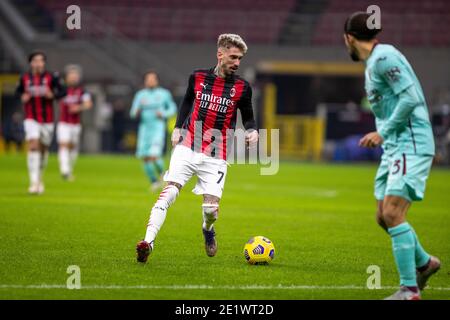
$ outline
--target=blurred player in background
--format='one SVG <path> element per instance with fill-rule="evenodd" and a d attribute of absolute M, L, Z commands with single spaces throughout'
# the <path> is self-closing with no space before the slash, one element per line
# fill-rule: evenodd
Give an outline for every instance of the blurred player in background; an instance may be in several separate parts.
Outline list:
<path fill-rule="evenodd" d="M 375 180 L 375 196 L 377 200 L 377 222 L 391 236 L 394 255 L 400 277 L 400 290 L 386 299 L 393 300 L 420 300 L 420 290 L 425 288 L 428 278 L 440 268 L 440 261 L 435 257 L 431 256 L 423 249 L 413 228 L 406 220 L 406 215 L 412 201 L 423 200 L 426 181 L 429 175 L 435 151 L 433 135 L 426 102 L 421 86 L 411 66 L 404 56 L 392 45 L 378 43 L 376 36 L 380 29 L 368 29 L 367 22 L 369 15 L 364 12 L 356 12 L 346 20 L 344 30 L 344 40 L 353 61 L 364 61 L 366 66 L 365 75 L 365 89 L 373 112 L 376 118 L 377 131 L 369 133 L 360 140 L 360 146 L 373 148 L 382 145 L 384 152 Z"/>
<path fill-rule="evenodd" d="M 48 161 L 48 149 L 52 141 L 54 126 L 53 104 L 55 99 L 60 98 L 65 95 L 65 89 L 61 84 L 57 74 L 46 71 L 46 56 L 44 52 L 40 51 L 35 51 L 30 54 L 28 59 L 30 67 L 29 71 L 21 75 L 19 84 L 16 91 L 20 98 L 25 110 L 25 118 L 24 122 L 25 138 L 28 144 L 27 161 L 30 181 L 29 194 L 40 194 L 44 192 L 43 173 Z"/>
<path fill-rule="evenodd" d="M 168 208 L 174 203 L 181 189 L 193 175 L 197 175 L 198 181 L 193 193 L 203 196 L 202 212 L 204 221 L 202 226 L 206 252 L 209 257 L 216 256 L 217 244 L 213 225 L 218 216 L 220 199 L 223 191 L 227 171 L 226 154 L 231 140 L 229 129 L 235 129 L 237 110 L 240 109 L 244 126 L 246 131 L 247 144 L 254 144 L 259 140 L 252 108 L 252 91 L 249 83 L 235 74 L 247 49 L 247 45 L 239 35 L 231 34 L 223 34 L 218 37 L 217 50 L 217 65 L 211 69 L 197 70 L 190 75 L 187 90 L 179 111 L 174 132 L 171 139 L 175 147 L 171 157 L 169 169 L 164 178 L 167 184 L 152 209 L 144 241 L 137 243 L 137 261 L 146 262 L 153 248 L 156 236 L 164 222 Z"/>
<path fill-rule="evenodd" d="M 130 117 L 134 119 L 139 118 L 139 123 L 136 156 L 144 161 L 144 170 L 151 184 L 152 191 L 157 191 L 161 186 L 161 178 L 164 171 L 164 162 L 162 158 L 164 146 L 165 146 L 166 120 L 176 113 L 176 105 L 169 91 L 159 86 L 159 79 L 156 71 L 148 71 L 144 76 L 144 88 L 137 92 L 133 101 L 130 113 Z"/>
<path fill-rule="evenodd" d="M 67 89 L 67 95 L 60 102 L 60 115 L 57 130 L 58 152 L 60 171 L 62 178 L 69 181 L 73 179 L 73 171 L 76 159 L 77 159 L 81 132 L 81 113 L 86 110 L 91 109 L 93 104 L 90 93 L 86 92 L 81 83 L 82 72 L 80 67 L 76 65 L 68 65 L 65 69 L 65 82 Z"/>

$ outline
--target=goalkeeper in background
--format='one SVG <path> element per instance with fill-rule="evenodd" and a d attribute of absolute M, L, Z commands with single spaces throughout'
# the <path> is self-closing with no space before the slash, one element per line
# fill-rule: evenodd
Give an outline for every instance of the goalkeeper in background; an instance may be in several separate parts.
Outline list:
<path fill-rule="evenodd" d="M 162 156 L 165 143 L 166 120 L 176 113 L 177 109 L 170 92 L 159 86 L 159 79 L 156 71 L 148 71 L 144 76 L 144 88 L 138 91 L 135 95 L 130 113 L 130 117 L 134 119 L 139 118 L 138 134 L 136 156 L 144 161 L 144 170 L 151 184 L 151 191 L 157 191 L 161 186 L 161 177 L 164 171 L 164 163 Z"/>

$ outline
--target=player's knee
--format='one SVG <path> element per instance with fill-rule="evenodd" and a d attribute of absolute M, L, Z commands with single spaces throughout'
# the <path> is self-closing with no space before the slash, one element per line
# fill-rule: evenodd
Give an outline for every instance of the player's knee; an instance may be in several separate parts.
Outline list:
<path fill-rule="evenodd" d="M 382 221 L 389 227 L 394 225 L 397 224 L 397 220 L 400 218 L 401 214 L 401 207 L 395 204 L 395 203 L 392 203 L 388 204 L 383 207 L 382 216 Z"/>
<path fill-rule="evenodd" d="M 384 222 L 383 219 L 383 215 L 382 211 L 377 210 L 375 220 L 376 218 L 377 225 L 378 223 L 381 227 Z"/>
<path fill-rule="evenodd" d="M 178 183 L 174 182 L 168 182 L 167 185 L 171 185 L 177 187 L 179 191 L 182 189 L 182 185 Z"/>
<path fill-rule="evenodd" d="M 377 209 L 375 218 L 378 225 L 384 229 L 386 229 L 386 224 L 383 218 L 383 203 L 382 201 L 378 201 L 377 205 Z"/>
<path fill-rule="evenodd" d="M 29 140 L 28 143 L 28 150 L 31 151 L 38 151 L 40 150 L 39 145 L 39 141 L 37 140 Z"/>
<path fill-rule="evenodd" d="M 154 162 L 158 160 L 158 158 L 153 156 L 148 156 L 150 157 L 144 157 L 144 162 Z"/>
<path fill-rule="evenodd" d="M 203 214 L 206 220 L 211 223 L 217 220 L 218 216 L 219 208 L 219 204 L 217 203 L 203 203 L 202 206 Z"/>
<path fill-rule="evenodd" d="M 388 228 L 385 221 L 383 217 L 383 212 L 379 210 L 378 210 L 376 214 L 376 221 L 379 226 L 386 231 L 387 231 L 387 227 Z"/>
<path fill-rule="evenodd" d="M 39 147 L 40 151 L 44 153 L 44 152 L 48 152 L 49 148 L 49 146 L 45 144 L 39 143 Z"/>

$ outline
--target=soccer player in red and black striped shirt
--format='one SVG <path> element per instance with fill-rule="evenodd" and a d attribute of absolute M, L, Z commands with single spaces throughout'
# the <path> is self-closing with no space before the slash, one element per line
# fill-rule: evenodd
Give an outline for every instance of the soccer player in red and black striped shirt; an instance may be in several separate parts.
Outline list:
<path fill-rule="evenodd" d="M 205 243 L 205 249 L 208 256 L 215 256 L 217 251 L 217 243 L 213 226 L 218 216 L 219 202 L 222 195 L 227 169 L 226 156 L 236 124 L 237 110 L 240 110 L 248 144 L 257 144 L 258 136 L 252 106 L 252 90 L 248 82 L 235 74 L 247 49 L 247 45 L 239 35 L 231 34 L 223 34 L 218 37 L 217 64 L 214 68 L 194 71 L 190 76 L 187 90 L 179 111 L 175 128 L 172 137 L 172 143 L 175 147 L 171 157 L 170 166 L 164 178 L 167 184 L 152 209 L 144 241 L 137 243 L 137 261 L 146 262 L 149 255 L 152 250 L 155 238 L 165 219 L 167 209 L 175 200 L 183 186 L 193 175 L 197 175 L 198 181 L 193 193 L 203 196 L 202 210 L 203 214 L 203 232 Z"/>
<path fill-rule="evenodd" d="M 65 97 L 59 101 L 60 113 L 57 129 L 58 152 L 58 156 L 60 168 L 60 172 L 64 180 L 71 181 L 73 178 L 73 170 L 78 154 L 78 149 L 81 132 L 81 113 L 86 110 L 90 109 L 93 105 L 91 96 L 84 88 L 81 84 L 82 69 L 77 65 L 68 65 L 65 69 L 65 84 L 67 88 L 67 93 Z"/>
<path fill-rule="evenodd" d="M 48 157 L 48 150 L 53 136 L 54 124 L 53 104 L 55 99 L 59 98 L 65 95 L 65 89 L 60 83 L 58 75 L 45 70 L 46 60 L 46 56 L 44 52 L 36 51 L 29 55 L 29 61 L 30 69 L 20 77 L 20 81 L 16 91 L 20 96 L 21 101 L 24 105 L 25 113 L 24 125 L 26 138 L 28 145 L 28 152 L 27 159 L 30 182 L 29 194 L 39 194 L 43 192 L 44 188 L 42 180 L 43 172 L 46 166 Z"/>

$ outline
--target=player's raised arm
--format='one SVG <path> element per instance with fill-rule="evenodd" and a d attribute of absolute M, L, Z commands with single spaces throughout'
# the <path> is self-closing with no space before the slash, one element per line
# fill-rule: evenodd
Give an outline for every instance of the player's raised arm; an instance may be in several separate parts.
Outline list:
<path fill-rule="evenodd" d="M 418 96 L 413 84 L 413 80 L 405 69 L 403 63 L 398 56 L 393 55 L 380 58 L 377 62 L 376 72 L 378 72 L 381 78 L 389 85 L 392 90 L 398 97 L 398 102 L 396 105 L 393 113 L 380 129 L 379 133 L 383 138 L 384 140 L 395 131 L 398 131 L 407 126 L 408 120 L 415 107 L 419 105 L 423 102 Z"/>

